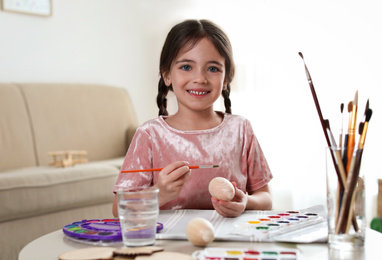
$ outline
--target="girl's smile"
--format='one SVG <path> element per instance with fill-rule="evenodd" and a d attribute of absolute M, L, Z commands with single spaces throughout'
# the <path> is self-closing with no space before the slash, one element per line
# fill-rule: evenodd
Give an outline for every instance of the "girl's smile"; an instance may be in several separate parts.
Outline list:
<path fill-rule="evenodd" d="M 186 91 L 192 95 L 199 96 L 207 95 L 206 94 L 210 92 L 208 91 L 202 91 L 192 90 L 188 90 Z"/>

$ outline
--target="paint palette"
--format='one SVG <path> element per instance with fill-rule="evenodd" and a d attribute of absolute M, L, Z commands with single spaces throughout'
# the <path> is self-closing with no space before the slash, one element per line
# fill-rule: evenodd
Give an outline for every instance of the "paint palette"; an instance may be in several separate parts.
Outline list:
<path fill-rule="evenodd" d="M 297 211 L 287 211 L 283 212 L 275 213 L 271 215 L 265 215 L 247 216 L 234 223 L 231 230 L 231 234 L 247 236 L 250 236 L 252 241 L 262 241 L 271 239 L 278 235 L 281 235 L 292 231 L 301 229 L 318 223 L 323 221 L 323 218 L 316 213 L 312 213 L 308 212 L 304 213 Z"/>
<path fill-rule="evenodd" d="M 122 239 L 121 228 L 119 219 L 94 219 L 92 220 L 85 220 L 74 222 L 63 227 L 63 231 L 67 238 L 74 241 L 82 243 L 100 246 L 121 243 Z M 157 232 L 163 229 L 163 224 L 157 222 Z M 136 232 L 140 232 L 139 230 Z"/>
<path fill-rule="evenodd" d="M 207 248 L 200 251 L 197 251 L 192 254 L 193 259 L 204 260 L 266 260 L 298 260 L 298 251 L 290 249 L 284 250 L 259 250 L 251 249 L 229 248 Z"/>

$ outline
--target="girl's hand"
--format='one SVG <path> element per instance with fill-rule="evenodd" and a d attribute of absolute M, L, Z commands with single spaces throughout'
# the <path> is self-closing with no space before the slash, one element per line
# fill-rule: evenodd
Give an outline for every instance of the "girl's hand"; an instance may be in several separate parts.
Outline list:
<path fill-rule="evenodd" d="M 178 161 L 168 165 L 160 172 L 158 176 L 158 180 L 155 187 L 159 188 L 159 192 L 158 196 L 159 202 L 159 206 L 161 206 L 177 197 L 188 179 L 190 174 L 190 171 L 188 162 Z"/>
<path fill-rule="evenodd" d="M 236 187 L 236 183 L 232 183 L 234 186 L 235 190 L 235 194 L 234 198 L 230 201 L 226 201 L 218 200 L 217 198 L 213 197 L 211 199 L 214 209 L 221 215 L 224 217 L 236 217 L 241 215 L 241 214 L 246 208 L 247 203 L 248 199 L 247 194 L 246 194 L 242 191 Z"/>

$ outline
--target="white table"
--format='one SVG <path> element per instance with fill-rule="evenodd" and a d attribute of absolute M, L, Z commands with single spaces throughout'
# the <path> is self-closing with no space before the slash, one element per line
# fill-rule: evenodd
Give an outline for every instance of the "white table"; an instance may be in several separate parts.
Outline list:
<path fill-rule="evenodd" d="M 382 244 L 382 234 L 370 229 L 366 229 L 366 241 L 364 250 L 349 252 L 339 252 L 335 250 L 329 250 L 327 243 L 300 244 L 284 243 L 266 243 L 244 242 L 223 242 L 217 241 L 207 245 L 210 247 L 240 248 L 247 248 L 261 250 L 266 250 L 297 249 L 300 253 L 300 260 L 306 259 L 307 260 L 343 259 L 366 260 L 377 259 L 382 256 L 380 252 Z M 19 260 L 55 260 L 62 253 L 81 248 L 90 247 L 89 245 L 78 243 L 70 240 L 65 237 L 61 229 L 43 236 L 31 242 L 22 249 L 19 255 Z M 204 249 L 202 248 L 193 246 L 188 240 L 157 240 L 155 245 L 163 247 L 165 251 L 186 253 L 191 255 L 194 251 Z M 114 247 L 121 247 L 121 244 Z"/>

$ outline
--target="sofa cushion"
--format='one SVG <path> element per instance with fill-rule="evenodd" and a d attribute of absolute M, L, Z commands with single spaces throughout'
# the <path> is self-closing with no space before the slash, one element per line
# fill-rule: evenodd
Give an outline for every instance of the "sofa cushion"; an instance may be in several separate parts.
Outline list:
<path fill-rule="evenodd" d="M 29 110 L 35 142 L 38 166 L 48 165 L 51 159 L 48 155 L 49 151 L 66 150 L 86 150 L 89 161 L 95 161 L 109 159 L 124 156 L 137 125 L 135 114 L 127 93 L 124 89 L 115 87 L 99 85 L 85 84 L 20 84 L 19 86 L 23 93 Z"/>
<path fill-rule="evenodd" d="M 21 92 L 15 85 L 7 84 L 0 84 L 0 175 L 2 171 L 21 167 L 36 166 L 36 160 L 31 130 L 31 127 L 25 103 Z"/>
<path fill-rule="evenodd" d="M 33 216 L 41 214 L 60 211 L 74 208 L 99 204 L 110 202 L 110 211 L 114 195 L 112 191 L 117 177 L 119 173 L 119 169 L 112 165 L 104 162 L 102 163 L 93 163 L 79 164 L 72 167 L 63 168 L 45 167 L 30 167 L 17 170 L 6 171 L 0 174 L 0 199 L 1 203 L 0 222 Z"/>

